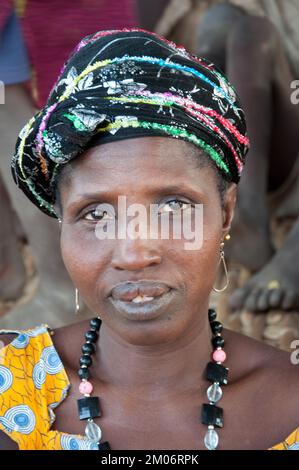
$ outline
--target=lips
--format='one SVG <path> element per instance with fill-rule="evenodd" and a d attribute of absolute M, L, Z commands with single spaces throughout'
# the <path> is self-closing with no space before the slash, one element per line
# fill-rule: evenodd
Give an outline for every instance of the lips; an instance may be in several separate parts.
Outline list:
<path fill-rule="evenodd" d="M 165 283 L 149 281 L 140 281 L 136 282 L 130 281 L 126 281 L 126 282 L 119 284 L 112 289 L 110 293 L 111 297 L 115 300 L 125 301 L 128 302 L 132 301 L 136 303 L 149 301 L 161 296 L 166 293 L 170 291 L 170 287 L 165 284 Z"/>
<path fill-rule="evenodd" d="M 177 290 L 161 282 L 141 280 L 139 281 L 127 281 L 116 286 L 111 290 L 107 298 L 110 305 L 117 314 L 129 321 L 152 321 L 161 316 L 166 312 L 170 311 L 175 303 L 177 296 Z"/>

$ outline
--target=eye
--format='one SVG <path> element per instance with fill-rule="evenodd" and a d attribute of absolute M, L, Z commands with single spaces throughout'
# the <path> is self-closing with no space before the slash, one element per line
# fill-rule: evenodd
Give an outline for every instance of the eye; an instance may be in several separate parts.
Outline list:
<path fill-rule="evenodd" d="M 83 217 L 83 219 L 90 221 L 94 221 L 99 222 L 101 221 L 106 222 L 114 218 L 111 214 L 108 214 L 108 212 L 104 210 L 101 210 L 96 208 L 85 213 Z"/>
<path fill-rule="evenodd" d="M 178 211 L 183 210 L 189 207 L 192 207 L 192 204 L 189 202 L 184 201 L 179 199 L 180 198 L 174 198 L 166 202 L 162 205 L 162 210 L 159 210 L 160 213 L 170 212 L 174 212 Z"/>

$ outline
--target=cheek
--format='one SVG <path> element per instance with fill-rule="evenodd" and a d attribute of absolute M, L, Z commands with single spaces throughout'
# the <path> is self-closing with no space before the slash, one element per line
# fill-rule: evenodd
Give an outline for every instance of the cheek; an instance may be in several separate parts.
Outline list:
<path fill-rule="evenodd" d="M 216 279 L 220 257 L 220 245 L 222 234 L 221 212 L 216 207 L 216 209 L 204 211 L 202 239 L 202 244 L 200 248 L 192 251 L 184 251 L 184 263 L 186 267 L 185 271 L 185 275 L 188 279 L 190 287 L 189 292 L 190 296 L 194 298 L 198 297 L 204 299 L 210 294 Z"/>
<path fill-rule="evenodd" d="M 75 286 L 79 289 L 82 296 L 88 298 L 93 295 L 96 285 L 100 275 L 105 269 L 105 267 L 108 263 L 108 256 L 109 248 L 105 241 L 105 249 L 102 242 L 96 238 L 93 229 L 88 232 L 66 226 L 62 228 L 61 237 L 61 251 L 63 260 L 66 268 Z"/>

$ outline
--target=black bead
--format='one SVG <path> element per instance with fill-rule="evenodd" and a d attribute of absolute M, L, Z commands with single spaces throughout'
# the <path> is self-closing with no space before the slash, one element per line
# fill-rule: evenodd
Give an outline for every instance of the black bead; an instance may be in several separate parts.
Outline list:
<path fill-rule="evenodd" d="M 223 347 L 225 343 L 224 339 L 220 336 L 216 336 L 212 338 L 212 343 L 215 349 L 216 348 L 221 347 L 221 348 Z"/>
<path fill-rule="evenodd" d="M 106 442 L 99 443 L 98 447 L 100 451 L 101 450 L 111 450 L 111 448 L 108 441 L 104 441 Z"/>
<path fill-rule="evenodd" d="M 216 406 L 212 404 L 203 404 L 202 406 L 201 419 L 202 424 L 209 425 L 213 425 L 219 427 L 223 427 L 223 409 L 220 407 Z"/>
<path fill-rule="evenodd" d="M 208 313 L 209 321 L 211 322 L 215 320 L 216 320 L 217 314 L 215 310 L 211 308 L 209 308 Z"/>
<path fill-rule="evenodd" d="M 80 359 L 79 363 L 80 361 L 80 366 L 84 365 L 88 367 L 91 366 L 92 362 L 92 359 L 89 355 L 85 354 L 83 356 L 82 355 Z"/>
<path fill-rule="evenodd" d="M 96 349 L 95 345 L 92 343 L 84 343 L 81 349 L 83 353 L 83 354 L 87 354 L 91 355 L 91 354 L 95 353 Z"/>
<path fill-rule="evenodd" d="M 213 362 L 209 362 L 207 365 L 206 374 L 206 378 L 211 382 L 217 382 L 220 384 L 224 384 L 225 386 L 228 382 L 228 369 L 222 365 Z"/>
<path fill-rule="evenodd" d="M 99 398 L 97 397 L 83 397 L 85 398 L 78 399 L 77 402 L 78 406 L 79 418 L 81 420 L 92 418 L 99 417 L 101 416 L 101 412 Z"/>
<path fill-rule="evenodd" d="M 91 328 L 96 329 L 94 330 L 99 331 L 102 322 L 101 319 L 97 318 L 94 318 L 90 320 L 90 324 Z"/>
<path fill-rule="evenodd" d="M 86 340 L 93 342 L 95 342 L 98 338 L 98 333 L 95 331 L 90 330 L 86 332 L 85 336 Z"/>
<path fill-rule="evenodd" d="M 82 381 L 82 379 L 87 379 L 87 381 L 90 377 L 90 373 L 88 369 L 89 368 L 80 368 L 78 371 L 78 375 Z"/>
<path fill-rule="evenodd" d="M 210 324 L 211 329 L 214 334 L 221 333 L 223 329 L 223 324 L 218 321 L 212 321 Z"/>

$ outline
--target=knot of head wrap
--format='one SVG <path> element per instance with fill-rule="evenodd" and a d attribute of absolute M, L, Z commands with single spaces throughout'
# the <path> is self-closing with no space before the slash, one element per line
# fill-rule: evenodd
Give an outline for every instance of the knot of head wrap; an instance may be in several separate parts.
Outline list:
<path fill-rule="evenodd" d="M 184 48 L 154 34 L 140 29 L 101 31 L 84 38 L 71 54 L 65 64 L 44 108 L 29 120 L 21 131 L 17 141 L 15 154 L 12 159 L 12 172 L 15 182 L 32 202 L 48 215 L 57 217 L 54 207 L 56 178 L 61 168 L 91 146 L 115 140 L 148 135 L 168 136 L 188 141 L 201 148 L 213 161 L 228 182 L 239 182 L 249 142 L 246 133 L 245 117 L 238 97 L 234 89 L 219 69 L 204 59 L 189 54 Z"/>

